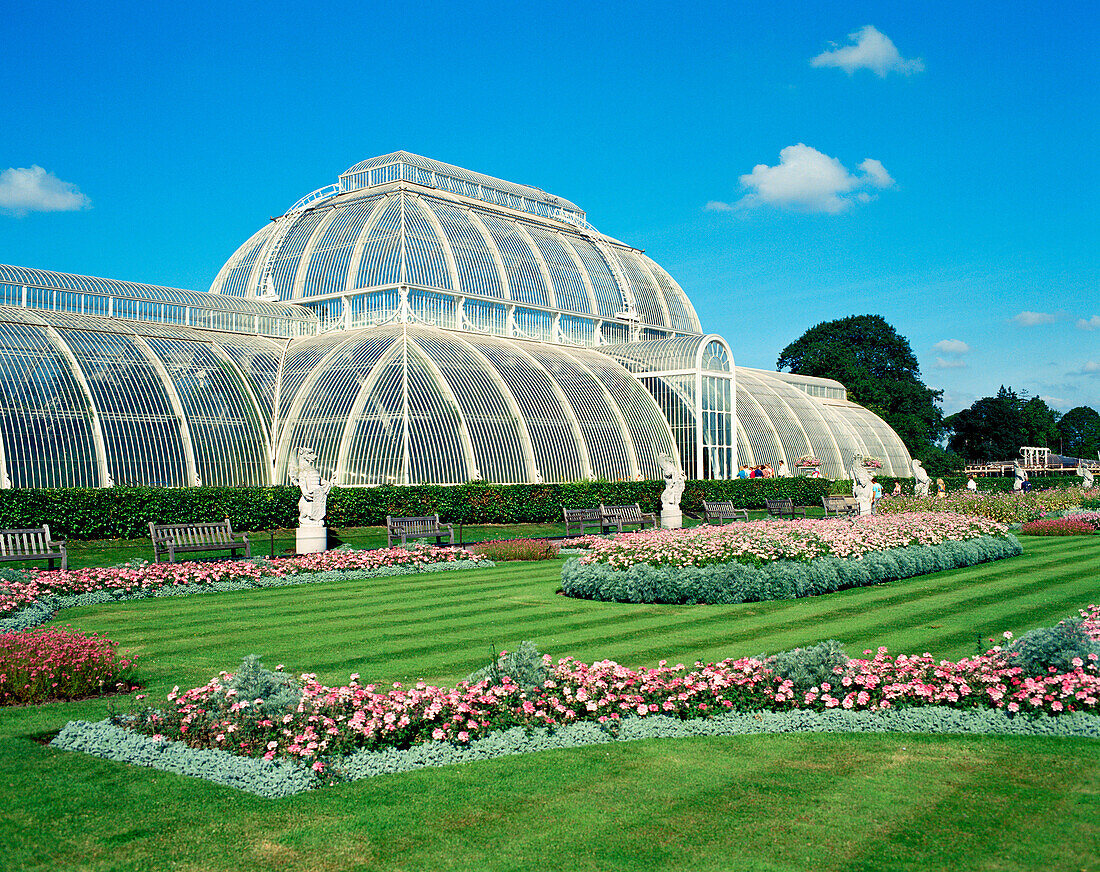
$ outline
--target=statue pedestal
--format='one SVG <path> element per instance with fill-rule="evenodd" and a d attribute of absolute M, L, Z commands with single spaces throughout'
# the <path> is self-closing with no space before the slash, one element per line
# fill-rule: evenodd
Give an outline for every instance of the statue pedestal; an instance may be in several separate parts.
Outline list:
<path fill-rule="evenodd" d="M 667 509 L 663 508 L 660 515 L 661 527 L 668 529 L 677 529 L 683 527 L 683 517 L 682 512 L 678 506 L 674 506 Z"/>
<path fill-rule="evenodd" d="M 323 526 L 300 526 L 296 533 L 296 554 L 318 553 L 327 550 L 327 528 Z"/>

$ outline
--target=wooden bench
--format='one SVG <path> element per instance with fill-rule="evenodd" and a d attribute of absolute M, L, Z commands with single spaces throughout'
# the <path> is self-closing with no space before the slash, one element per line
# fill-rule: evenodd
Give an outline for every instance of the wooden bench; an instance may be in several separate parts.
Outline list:
<path fill-rule="evenodd" d="M 858 502 L 854 497 L 837 495 L 835 496 L 822 496 L 822 502 L 826 518 L 831 513 L 836 516 L 858 514 Z"/>
<path fill-rule="evenodd" d="M 400 539 L 401 545 L 405 546 L 408 539 L 419 539 L 434 538 L 437 545 L 441 544 L 444 537 L 448 537 L 448 544 L 454 544 L 454 529 L 453 524 L 441 524 L 439 514 L 430 516 L 412 517 L 397 517 L 387 516 L 387 527 L 388 547 L 392 547 L 395 540 Z"/>
<path fill-rule="evenodd" d="M 152 522 L 148 524 L 154 552 L 154 562 L 158 562 L 162 555 L 167 554 L 170 563 L 176 563 L 178 553 L 220 551 L 230 551 L 229 557 L 236 559 L 238 551 L 243 550 L 245 558 L 251 558 L 251 548 L 247 533 L 234 534 L 230 522 L 227 518 L 219 522 L 201 522 L 157 525 Z"/>
<path fill-rule="evenodd" d="M 791 499 L 766 499 L 767 513 L 773 517 L 788 518 L 793 519 L 806 517 L 806 507 L 795 507 Z"/>
<path fill-rule="evenodd" d="M 710 524 L 720 524 L 726 521 L 740 520 L 749 521 L 747 509 L 735 507 L 732 501 L 704 501 L 704 522 Z"/>
<path fill-rule="evenodd" d="M 563 513 L 567 536 L 576 534 L 584 536 L 587 528 L 593 528 L 598 532 L 603 532 L 603 520 L 601 510 L 597 508 L 586 508 L 572 509 L 563 507 Z"/>
<path fill-rule="evenodd" d="M 48 560 L 47 568 L 53 570 L 55 559 L 60 559 L 62 571 L 67 569 L 67 554 L 64 540 L 53 541 L 48 525 L 44 525 L 40 528 L 22 529 L 0 529 L 0 561 Z"/>
<path fill-rule="evenodd" d="M 622 533 L 626 526 L 633 526 L 643 530 L 648 525 L 652 527 L 657 527 L 657 519 L 655 513 L 642 513 L 638 503 L 632 505 L 608 506 L 601 504 L 600 510 L 602 530 L 607 533 L 613 528 Z"/>

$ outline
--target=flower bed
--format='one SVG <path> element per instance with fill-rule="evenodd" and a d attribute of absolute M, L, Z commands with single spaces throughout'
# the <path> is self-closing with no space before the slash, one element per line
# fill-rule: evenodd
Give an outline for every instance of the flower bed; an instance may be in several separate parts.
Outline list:
<path fill-rule="evenodd" d="M 1078 487 L 1045 489 L 1027 492 L 953 491 L 944 496 L 917 497 L 910 495 L 891 496 L 879 502 L 877 510 L 880 514 L 946 512 L 984 517 L 1008 524 L 1037 520 L 1050 513 L 1063 511 L 1082 505 L 1088 493 Z"/>
<path fill-rule="evenodd" d="M 1096 527 L 1091 524 L 1072 516 L 1067 517 L 1037 520 L 1023 524 L 1019 531 L 1021 535 L 1048 536 L 1091 535 L 1096 534 Z"/>
<path fill-rule="evenodd" d="M 287 558 L 150 564 L 143 560 L 119 566 L 86 568 L 70 570 L 8 572 L 0 585 L 0 618 L 56 597 L 74 597 L 108 591 L 116 598 L 153 595 L 168 590 L 182 590 L 262 586 L 264 582 L 302 578 L 325 573 L 339 574 L 377 572 L 393 569 L 417 569 L 444 564 L 481 566 L 480 557 L 467 550 L 412 546 L 367 550 L 341 549 Z"/>
<path fill-rule="evenodd" d="M 290 761 L 319 773 L 340 774 L 361 752 L 384 752 L 442 741 L 463 747 L 514 728 L 555 731 L 586 722 L 614 737 L 624 722 L 667 717 L 679 722 L 713 719 L 729 712 L 885 712 L 926 707 L 971 711 L 992 710 L 1014 715 L 1064 716 L 1098 711 L 1100 676 L 1095 649 L 1100 637 L 1100 605 L 1081 611 L 1082 620 L 1066 621 L 1093 650 L 1084 657 L 1074 657 L 1068 672 L 1025 675 L 1011 647 L 995 646 L 981 655 L 956 661 L 937 660 L 928 654 L 892 657 L 884 647 L 831 667 L 831 679 L 800 686 L 769 657 L 730 659 L 715 664 L 671 665 L 663 661 L 653 668 L 632 669 L 608 660 L 588 664 L 566 657 L 555 664 L 543 657 L 546 679 L 539 685 L 518 684 L 505 674 L 447 688 L 419 682 L 409 687 L 364 685 L 354 673 L 346 687 L 326 687 L 308 673 L 294 681 L 280 672 L 252 675 L 246 683 L 265 679 L 269 688 L 297 688 L 296 695 L 277 712 L 266 711 L 264 699 L 236 691 L 241 685 L 230 672 L 184 694 L 174 688 L 163 711 L 147 710 L 130 725 L 138 733 L 199 749 L 223 751 L 273 762 Z"/>
<path fill-rule="evenodd" d="M 869 553 L 916 545 L 936 545 L 949 541 L 964 541 L 985 536 L 1006 536 L 1007 528 L 1002 524 L 985 518 L 949 513 L 922 512 L 900 515 L 864 517 L 855 521 L 845 518 L 793 521 L 768 520 L 717 526 L 706 525 L 684 530 L 653 530 L 619 534 L 611 539 L 589 535 L 566 543 L 587 546 L 589 553 L 580 559 L 581 564 L 606 564 L 615 569 L 625 569 L 637 565 L 696 567 L 733 562 L 757 566 L 777 561 L 809 561 L 820 557 L 857 558 Z"/>
<path fill-rule="evenodd" d="M 91 636 L 69 628 L 49 628 L 45 629 L 0 634 L 0 705 L 35 704 L 56 700 L 73 700 L 131 688 L 130 679 L 135 662 L 134 658 L 118 656 L 116 643 L 97 634 Z"/>
<path fill-rule="evenodd" d="M 470 546 L 470 550 L 474 553 L 494 561 L 529 561 L 555 559 L 558 555 L 557 545 L 546 539 L 508 539 L 506 540 L 494 540 L 478 543 Z"/>
<path fill-rule="evenodd" d="M 1100 531 L 1100 512 L 1094 511 L 1082 511 L 1081 510 L 1068 512 L 1064 517 L 1087 524 L 1095 530 Z"/>

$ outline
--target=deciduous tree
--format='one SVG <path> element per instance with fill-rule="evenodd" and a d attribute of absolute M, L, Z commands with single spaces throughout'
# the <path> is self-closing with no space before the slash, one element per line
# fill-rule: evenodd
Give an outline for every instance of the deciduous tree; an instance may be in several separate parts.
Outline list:
<path fill-rule="evenodd" d="M 943 416 L 938 404 L 943 392 L 928 388 L 921 380 L 918 362 L 907 340 L 879 315 L 861 315 L 817 324 L 785 348 L 777 360 L 777 370 L 834 379 L 845 385 L 850 399 L 868 408 L 884 419 L 898 434 L 913 456 L 920 457 L 930 449 L 943 431 Z"/>

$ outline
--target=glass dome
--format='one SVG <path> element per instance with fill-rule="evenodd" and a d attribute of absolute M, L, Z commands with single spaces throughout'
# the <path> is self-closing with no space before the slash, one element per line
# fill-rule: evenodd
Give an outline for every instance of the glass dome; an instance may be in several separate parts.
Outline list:
<path fill-rule="evenodd" d="M 347 328 L 388 322 L 403 305 L 422 323 L 558 342 L 593 345 L 629 339 L 631 330 L 647 329 L 647 339 L 701 332 L 693 306 L 675 280 L 642 252 L 597 232 L 574 204 L 536 189 L 507 182 L 403 152 L 358 163 L 340 176 L 340 183 L 306 197 L 285 214 L 257 231 L 224 265 L 209 289 L 215 294 L 294 301 L 314 309 L 325 323 L 339 321 Z"/>

